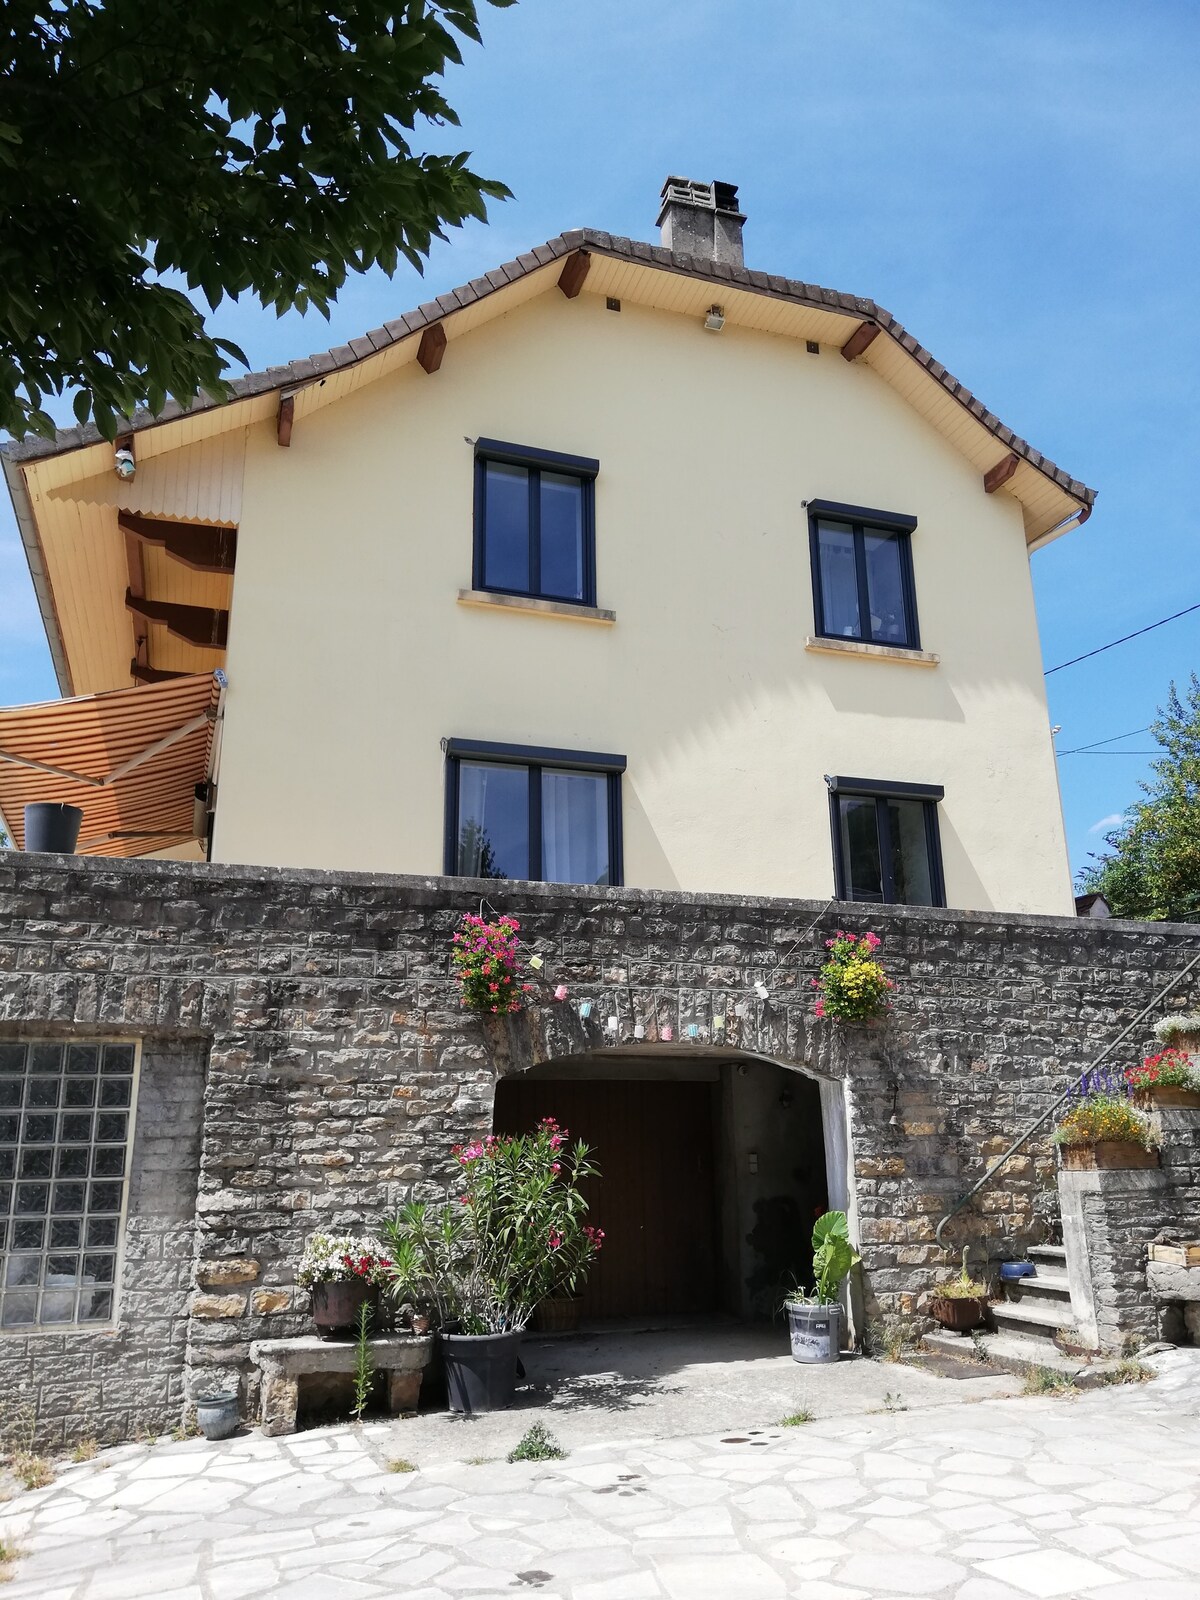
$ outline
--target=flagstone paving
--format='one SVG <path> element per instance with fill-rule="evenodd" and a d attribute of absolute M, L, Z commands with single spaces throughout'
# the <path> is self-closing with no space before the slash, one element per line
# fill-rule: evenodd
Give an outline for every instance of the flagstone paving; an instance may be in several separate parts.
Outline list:
<path fill-rule="evenodd" d="M 528 1592 L 577 1600 L 1078 1600 L 1200 1600 L 1200 1349 L 1155 1356 L 1156 1382 L 1066 1398 L 1009 1398 L 818 1421 L 807 1426 L 608 1444 L 544 1464 L 440 1465 L 406 1475 L 386 1470 L 397 1437 L 387 1426 L 339 1427 L 271 1441 L 252 1434 L 225 1442 L 123 1447 L 63 1471 L 55 1483 L 0 1508 L 0 1536 L 24 1547 L 5 1600 L 254 1600 L 350 1600 L 402 1595 L 407 1600 L 497 1600 Z"/>

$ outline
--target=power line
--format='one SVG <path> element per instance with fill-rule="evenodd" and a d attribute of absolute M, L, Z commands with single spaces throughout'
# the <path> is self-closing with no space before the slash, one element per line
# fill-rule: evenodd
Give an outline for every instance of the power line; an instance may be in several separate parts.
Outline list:
<path fill-rule="evenodd" d="M 1101 750 L 1076 750 L 1058 753 L 1063 756 L 1084 753 L 1096 756 L 1153 756 L 1161 754 L 1161 751 L 1122 751 L 1118 752 Z"/>
<path fill-rule="evenodd" d="M 1070 750 L 1056 752 L 1061 755 L 1075 754 L 1093 750 L 1100 746 L 1116 742 L 1121 739 L 1149 731 L 1146 726 L 1119 736 L 1112 736 L 1092 743 L 1082 747 L 1074 747 Z"/>
<path fill-rule="evenodd" d="M 1183 616 L 1200 609 L 1200 601 L 1184 609 L 1136 631 L 1045 671 L 1045 677 L 1099 654 L 1164 625 Z"/>

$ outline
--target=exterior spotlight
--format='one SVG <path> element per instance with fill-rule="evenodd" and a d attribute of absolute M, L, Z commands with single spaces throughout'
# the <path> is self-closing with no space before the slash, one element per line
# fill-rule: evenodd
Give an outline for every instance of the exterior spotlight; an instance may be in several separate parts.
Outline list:
<path fill-rule="evenodd" d="M 723 308 L 719 305 L 711 305 L 705 317 L 704 326 L 708 331 L 719 332 L 724 328 L 725 318 Z"/>
<path fill-rule="evenodd" d="M 122 447 L 115 450 L 114 457 L 114 468 L 119 478 L 126 480 L 132 479 L 136 471 L 136 462 L 132 449 Z"/>

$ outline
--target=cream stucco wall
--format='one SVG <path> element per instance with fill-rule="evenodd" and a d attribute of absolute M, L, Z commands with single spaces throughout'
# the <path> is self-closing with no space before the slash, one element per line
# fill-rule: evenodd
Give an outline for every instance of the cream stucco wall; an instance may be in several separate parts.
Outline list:
<path fill-rule="evenodd" d="M 947 901 L 951 906 L 1070 914 L 1073 906 L 1020 508 L 1007 494 L 984 495 L 979 474 L 873 373 L 823 350 L 733 327 L 713 336 L 688 319 L 627 305 L 618 315 L 587 292 L 571 302 L 555 291 L 451 344 L 436 376 L 412 367 L 304 420 L 282 450 L 269 423 L 249 435 L 228 659 L 229 684 L 214 853 L 222 861 L 440 873 L 442 862 L 444 736 L 622 752 L 626 883 L 652 887 L 826 897 L 834 886 L 825 772 L 945 785 L 941 821 Z M 617 613 L 613 627 L 462 606 L 456 595 L 471 584 L 473 440 L 482 435 L 601 459 L 596 495 L 598 604 Z M 922 645 L 942 658 L 935 668 L 806 652 L 813 616 L 805 499 L 822 498 L 917 515 L 913 552 Z"/>

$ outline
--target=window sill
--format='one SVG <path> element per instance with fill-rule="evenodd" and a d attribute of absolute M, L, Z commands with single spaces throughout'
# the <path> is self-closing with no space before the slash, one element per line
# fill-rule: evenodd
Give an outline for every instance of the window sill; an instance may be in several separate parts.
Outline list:
<path fill-rule="evenodd" d="M 827 637 L 807 637 L 805 644 L 806 650 L 821 653 L 856 656 L 896 661 L 915 666 L 932 667 L 939 664 L 940 656 L 931 652 L 856 640 Z"/>
<path fill-rule="evenodd" d="M 473 589 L 461 589 L 458 594 L 458 604 L 472 607 L 505 609 L 529 615 L 549 616 L 605 626 L 612 626 L 617 619 L 614 611 L 572 602 L 550 600 L 529 596 L 511 595 Z"/>

